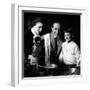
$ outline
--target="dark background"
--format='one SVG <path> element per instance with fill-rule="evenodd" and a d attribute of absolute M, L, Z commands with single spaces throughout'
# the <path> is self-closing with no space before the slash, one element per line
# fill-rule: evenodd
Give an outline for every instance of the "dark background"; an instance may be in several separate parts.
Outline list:
<path fill-rule="evenodd" d="M 23 11 L 23 24 L 24 32 L 23 30 L 24 35 L 23 33 L 24 37 L 24 43 L 23 41 L 24 45 L 24 50 L 25 58 L 27 58 L 27 56 L 29 53 L 30 43 L 31 45 L 30 39 L 29 41 L 31 30 L 30 32 L 31 28 L 31 24 L 32 20 L 34 20 L 36 18 L 41 18 L 44 25 L 43 30 L 44 31 L 40 34 L 44 34 L 50 32 L 51 30 L 50 28 L 53 22 L 56 21 L 60 22 L 61 26 L 61 31 L 62 39 L 64 42 L 63 35 L 63 31 L 68 28 L 71 27 L 72 27 L 74 36 L 74 40 L 78 45 L 80 49 L 80 14 L 71 13 L 67 13 L 53 12 L 39 12 L 35 11 L 37 12 L 33 11 Z"/>

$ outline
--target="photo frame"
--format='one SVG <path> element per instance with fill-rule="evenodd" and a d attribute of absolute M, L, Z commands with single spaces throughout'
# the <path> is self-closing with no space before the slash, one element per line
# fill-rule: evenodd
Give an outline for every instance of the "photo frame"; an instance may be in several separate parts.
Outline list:
<path fill-rule="evenodd" d="M 41 7 L 31 6 L 23 4 L 12 4 L 11 9 L 11 44 L 12 48 L 11 55 L 11 82 L 12 86 L 26 86 L 39 85 L 43 85 L 51 83 L 52 84 L 59 83 L 57 84 L 61 83 L 76 82 L 86 82 L 87 80 L 87 61 L 85 56 L 84 58 L 84 52 L 85 52 L 84 48 L 85 48 L 84 44 L 83 44 L 85 40 L 84 41 L 84 37 L 86 33 L 86 24 L 87 10 L 84 8 L 70 8 L 64 7 L 66 8 L 62 7 L 61 8 L 45 7 Z M 40 14 L 44 13 L 45 14 L 53 14 L 53 13 L 57 15 L 57 14 L 64 15 L 62 14 L 69 15 L 79 15 L 80 17 L 80 24 L 79 26 L 80 30 L 80 34 L 79 32 L 80 36 L 79 35 L 80 39 L 80 45 L 79 43 L 81 50 L 81 68 L 80 75 L 76 75 L 62 76 L 54 76 L 48 77 L 50 76 L 44 77 L 24 77 L 24 63 L 23 65 L 24 59 L 25 57 L 23 51 L 24 53 L 24 44 L 23 46 L 24 41 L 23 40 L 25 39 L 24 32 L 24 27 L 25 27 L 24 23 L 25 23 L 23 19 L 24 19 L 24 16 L 25 12 L 32 12 L 36 13 L 35 12 Z M 50 18 L 52 16 L 49 16 L 49 20 Z M 42 16 L 44 17 L 43 14 Z"/>

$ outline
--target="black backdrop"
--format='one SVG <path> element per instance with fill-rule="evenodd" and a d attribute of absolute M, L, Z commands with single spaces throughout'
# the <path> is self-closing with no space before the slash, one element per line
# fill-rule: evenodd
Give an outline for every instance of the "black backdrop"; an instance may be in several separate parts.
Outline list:
<path fill-rule="evenodd" d="M 74 36 L 74 40 L 78 45 L 80 49 L 80 14 L 68 13 L 62 13 L 58 12 L 60 13 L 56 12 L 58 13 L 52 12 L 39 12 L 35 11 L 37 12 L 33 11 L 23 11 L 23 24 L 22 22 L 24 30 L 23 32 L 24 34 L 24 53 L 26 58 L 29 53 L 29 49 L 31 44 L 30 39 L 29 41 L 30 35 L 31 23 L 33 19 L 37 18 L 41 18 L 43 22 L 44 26 L 43 28 L 43 32 L 40 34 L 44 34 L 50 32 L 50 27 L 52 23 L 52 22 L 57 21 L 61 23 L 61 27 L 62 37 L 63 37 L 63 30 L 69 27 L 72 27 L 73 31 L 75 38 Z M 64 40 L 63 38 L 61 39 Z"/>

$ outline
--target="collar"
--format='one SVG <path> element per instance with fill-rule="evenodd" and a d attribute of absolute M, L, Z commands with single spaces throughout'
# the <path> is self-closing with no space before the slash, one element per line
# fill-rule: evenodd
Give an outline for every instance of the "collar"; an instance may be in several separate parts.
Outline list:
<path fill-rule="evenodd" d="M 38 36 L 39 36 L 41 35 L 36 35 L 35 30 L 34 28 L 31 28 L 31 31 L 34 36 L 33 35 L 34 38 Z"/>

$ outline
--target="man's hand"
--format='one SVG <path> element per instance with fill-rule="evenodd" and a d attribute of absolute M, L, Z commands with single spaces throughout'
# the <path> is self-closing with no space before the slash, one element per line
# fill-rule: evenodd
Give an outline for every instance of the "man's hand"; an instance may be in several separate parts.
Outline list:
<path fill-rule="evenodd" d="M 33 65 L 37 64 L 37 58 L 31 55 L 28 55 L 28 59 L 30 59 L 30 64 Z"/>
<path fill-rule="evenodd" d="M 75 65 L 78 67 L 80 67 L 80 62 L 79 62 Z"/>

